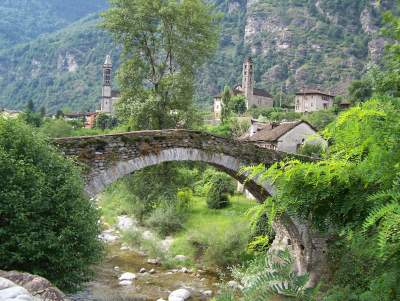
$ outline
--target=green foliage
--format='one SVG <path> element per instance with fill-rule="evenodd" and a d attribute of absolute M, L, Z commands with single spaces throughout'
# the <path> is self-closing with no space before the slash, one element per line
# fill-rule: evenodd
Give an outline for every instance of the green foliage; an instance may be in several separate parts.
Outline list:
<path fill-rule="evenodd" d="M 300 154 L 311 157 L 317 158 L 321 157 L 324 151 L 323 146 L 322 148 L 321 144 L 305 143 L 301 148 L 299 151 Z"/>
<path fill-rule="evenodd" d="M 293 271 L 293 259 L 288 251 L 280 251 L 270 254 L 260 256 L 251 262 L 247 267 L 237 268 L 233 269 L 233 278 L 243 285 L 243 289 L 238 297 L 231 298 L 235 295 L 225 293 L 225 296 L 217 297 L 216 301 L 228 300 L 249 301 L 257 301 L 274 300 L 273 297 L 281 296 L 285 300 L 292 300 L 307 301 L 316 300 L 313 290 L 305 288 L 309 278 L 307 274 L 299 276 Z"/>
<path fill-rule="evenodd" d="M 112 0 L 110 9 L 103 14 L 104 19 L 103 27 L 111 32 L 115 41 L 123 45 L 123 63 L 119 72 L 119 80 L 121 85 L 122 93 L 118 111 L 122 119 L 131 122 L 133 127 L 139 129 L 156 129 L 182 127 L 189 127 L 193 118 L 192 100 L 193 96 L 195 75 L 198 69 L 215 50 L 218 37 L 216 18 L 211 6 L 200 0 L 188 0 L 179 2 L 158 0 L 154 1 L 138 0 L 133 1 L 121 0 Z"/>
<path fill-rule="evenodd" d="M 349 94 L 350 98 L 353 103 L 358 102 L 363 102 L 371 98 L 373 93 L 372 87 L 372 83 L 365 79 L 362 80 L 354 81 L 353 81 L 349 87 Z"/>
<path fill-rule="evenodd" d="M 378 193 L 369 198 L 369 201 L 380 205 L 372 210 L 362 226 L 365 233 L 374 226 L 377 233 L 374 238 L 379 249 L 379 254 L 384 258 L 398 257 L 400 250 L 400 195 L 399 182 L 397 179 L 396 183 L 396 187 L 391 190 Z"/>
<path fill-rule="evenodd" d="M 74 133 L 74 128 L 71 124 L 67 122 L 62 119 L 46 119 L 43 125 L 41 126 L 40 131 L 45 135 L 52 138 L 71 137 Z"/>
<path fill-rule="evenodd" d="M 5 120 L 0 118 L 0 264 L 1 269 L 26 271 L 46 277 L 56 285 L 66 289 L 73 289 L 80 286 L 90 275 L 90 266 L 100 259 L 102 247 L 97 237 L 100 231 L 98 223 L 99 216 L 93 205 L 83 194 L 83 182 L 79 171 L 74 166 L 73 162 L 65 159 L 40 135 L 34 132 L 28 126 L 17 120 Z"/>
<path fill-rule="evenodd" d="M 174 203 L 167 202 L 163 202 L 156 208 L 152 211 L 147 219 L 146 218 L 145 224 L 156 231 L 160 236 L 164 237 L 175 232 L 176 232 L 182 228 L 188 213 L 188 209 L 185 204 L 180 204 L 180 202 Z"/>
<path fill-rule="evenodd" d="M 229 87 L 227 86 L 225 86 L 222 94 L 221 103 L 222 103 L 221 118 L 222 123 L 224 123 L 228 120 L 231 113 L 231 95 L 232 93 Z"/>
<path fill-rule="evenodd" d="M 337 115 L 335 111 L 331 110 L 323 110 L 321 111 L 314 112 L 306 114 L 302 117 L 305 121 L 309 122 L 313 127 L 320 131 L 324 129 L 337 118 Z"/>
<path fill-rule="evenodd" d="M 221 209 L 226 207 L 229 206 L 229 201 L 228 194 L 224 192 L 223 187 L 221 189 L 218 185 L 218 183 L 212 185 L 211 186 L 207 194 L 207 204 L 208 208 L 213 209 Z"/>
<path fill-rule="evenodd" d="M 246 104 L 246 100 L 244 96 L 242 95 L 235 95 L 237 96 L 233 96 L 230 102 L 230 110 L 235 113 L 239 115 L 240 115 L 244 114 L 247 110 Z"/>
<path fill-rule="evenodd" d="M 118 120 L 113 116 L 106 114 L 102 113 L 104 114 L 99 114 L 96 118 L 96 125 L 95 123 L 96 128 L 103 130 L 107 129 L 111 129 L 117 126 L 118 124 Z"/>
<path fill-rule="evenodd" d="M 249 238 L 249 231 L 248 226 L 244 223 L 234 224 L 232 224 L 227 228 L 232 230 L 227 232 L 226 229 L 216 228 L 210 228 L 205 231 L 194 231 L 189 234 L 189 242 L 194 246 L 197 251 L 196 257 L 199 257 L 211 267 L 229 267 L 245 261 L 251 257 L 246 252 L 246 248 Z"/>
<path fill-rule="evenodd" d="M 209 179 L 206 180 L 206 184 L 208 189 L 207 194 L 207 202 L 208 208 L 213 209 L 220 209 L 229 206 L 229 200 L 228 195 L 234 193 L 234 185 L 231 177 L 223 173 L 219 172 L 215 172 L 215 173 L 211 175 Z"/>

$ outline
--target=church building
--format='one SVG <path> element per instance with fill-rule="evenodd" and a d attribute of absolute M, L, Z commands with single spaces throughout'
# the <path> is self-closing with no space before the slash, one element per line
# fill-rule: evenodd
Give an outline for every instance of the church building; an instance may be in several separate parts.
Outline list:
<path fill-rule="evenodd" d="M 253 107 L 273 108 L 273 98 L 266 90 L 254 88 L 255 83 L 254 78 L 254 67 L 252 59 L 250 57 L 245 60 L 243 65 L 242 84 L 239 84 L 233 87 L 232 92 L 233 95 L 243 95 L 246 100 L 246 108 L 249 109 Z M 222 94 L 214 97 L 214 119 L 218 120 L 221 118 L 222 108 Z"/>
<path fill-rule="evenodd" d="M 103 65 L 103 82 L 101 102 L 101 106 L 100 113 L 113 114 L 115 113 L 115 105 L 118 101 L 120 99 L 120 95 L 119 91 L 112 90 L 112 60 L 110 55 L 107 55 L 105 62 Z"/>

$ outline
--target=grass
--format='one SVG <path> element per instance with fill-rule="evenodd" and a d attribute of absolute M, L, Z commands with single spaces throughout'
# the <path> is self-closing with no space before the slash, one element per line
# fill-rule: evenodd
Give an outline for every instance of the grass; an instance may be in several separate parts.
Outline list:
<path fill-rule="evenodd" d="M 207 233 L 215 232 L 220 233 L 232 232 L 237 231 L 237 226 L 249 224 L 249 219 L 245 213 L 257 203 L 247 199 L 244 196 L 238 195 L 230 197 L 231 206 L 223 209 L 208 209 L 205 198 L 199 197 L 194 197 L 193 205 L 188 218 L 184 225 L 184 229 L 175 235 L 175 240 L 170 250 L 171 255 L 173 256 L 182 254 L 195 259 L 198 251 L 192 244 L 190 240 L 194 232 Z"/>

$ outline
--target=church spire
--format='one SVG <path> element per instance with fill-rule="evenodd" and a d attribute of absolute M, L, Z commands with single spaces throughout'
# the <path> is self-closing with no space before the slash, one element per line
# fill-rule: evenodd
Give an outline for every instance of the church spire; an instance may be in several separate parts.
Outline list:
<path fill-rule="evenodd" d="M 110 55 L 107 55 L 105 61 L 104 65 L 106 66 L 107 65 L 112 65 L 112 60 Z"/>

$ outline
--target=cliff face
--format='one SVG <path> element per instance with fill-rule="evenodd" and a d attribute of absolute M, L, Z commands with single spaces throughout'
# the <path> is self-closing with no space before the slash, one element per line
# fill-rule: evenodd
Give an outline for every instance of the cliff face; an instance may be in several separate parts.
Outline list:
<path fill-rule="evenodd" d="M 345 92 L 350 81 L 361 76 L 372 63 L 378 63 L 383 53 L 384 41 L 378 34 L 381 18 L 381 12 L 395 7 L 396 0 L 381 0 L 379 6 L 376 0 L 210 0 L 224 16 L 221 23 L 221 38 L 218 51 L 211 61 L 198 72 L 196 100 L 200 103 L 209 103 L 214 95 L 220 92 L 225 85 L 233 85 L 241 82 L 242 63 L 246 56 L 251 55 L 255 63 L 255 78 L 257 87 L 266 89 L 275 96 L 282 91 L 290 94 L 303 87 L 318 88 L 338 93 Z M 59 108 L 69 108 L 73 110 L 89 109 L 94 110 L 100 94 L 101 77 L 101 64 L 106 54 L 112 52 L 115 56 L 118 52 L 110 37 L 95 26 L 100 19 L 94 16 L 81 19 L 57 32 L 34 37 L 27 43 L 9 47 L 10 35 L 5 43 L 0 43 L 0 107 L 23 108 L 29 99 L 33 99 L 37 106 L 46 105 L 49 110 L 54 111 Z M 54 3 L 63 3 L 65 12 L 74 8 L 77 0 L 58 0 Z M 96 12 L 105 0 L 95 0 L 99 4 L 78 12 L 83 15 L 91 11 Z M 5 4 L 0 4 L 0 16 L 6 13 L 14 2 L 7 0 Z M 40 18 L 30 16 L 38 25 L 43 25 Z M 9 21 L 7 33 L 13 32 L 13 23 Z M 34 3 L 44 3 L 44 0 L 35 0 Z M 46 11 L 59 11 L 52 8 Z"/>
<path fill-rule="evenodd" d="M 323 89 L 338 93 L 345 93 L 348 85 L 352 79 L 358 78 L 368 67 L 372 63 L 379 63 L 384 50 L 384 40 L 378 34 L 382 11 L 394 8 L 396 1 L 392 0 L 383 1 L 369 0 L 250 0 L 246 1 L 230 1 L 228 5 L 224 3 L 218 3 L 220 9 L 226 13 L 223 23 L 223 36 L 219 53 L 213 63 L 219 71 L 220 76 L 217 80 L 214 92 L 221 89 L 223 82 L 231 84 L 240 80 L 241 61 L 247 55 L 251 55 L 255 62 L 255 78 L 258 86 L 268 89 L 271 93 L 275 94 L 282 90 L 290 93 L 302 87 L 311 87 Z M 229 44 L 223 42 L 227 40 L 227 30 L 232 24 L 235 18 L 241 35 L 236 39 L 237 43 Z M 232 14 L 231 6 L 241 7 L 241 14 Z M 227 75 L 225 69 L 234 70 L 234 79 Z M 203 90 L 207 91 L 206 86 Z"/>

